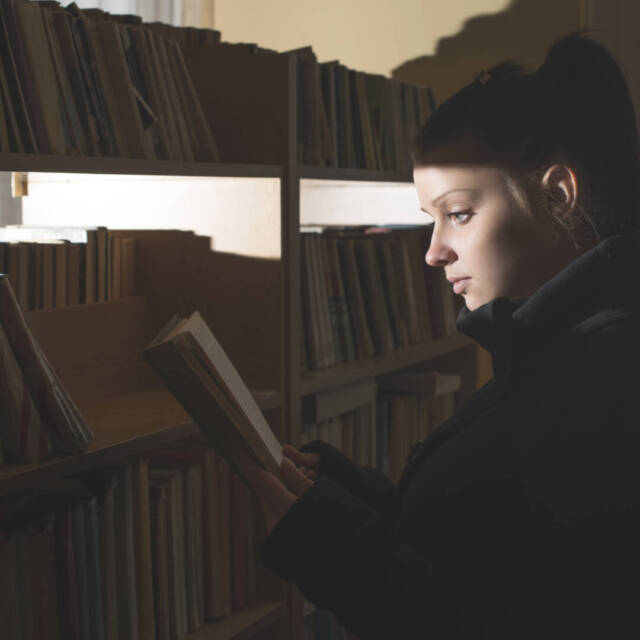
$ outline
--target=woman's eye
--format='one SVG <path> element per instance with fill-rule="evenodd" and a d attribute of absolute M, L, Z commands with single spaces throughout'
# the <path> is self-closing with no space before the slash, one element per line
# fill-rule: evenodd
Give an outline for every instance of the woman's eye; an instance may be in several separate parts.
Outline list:
<path fill-rule="evenodd" d="M 455 218 L 457 224 L 463 224 L 467 223 L 472 215 L 472 211 L 461 211 L 457 212 L 451 212 L 446 215 L 450 218 Z"/>

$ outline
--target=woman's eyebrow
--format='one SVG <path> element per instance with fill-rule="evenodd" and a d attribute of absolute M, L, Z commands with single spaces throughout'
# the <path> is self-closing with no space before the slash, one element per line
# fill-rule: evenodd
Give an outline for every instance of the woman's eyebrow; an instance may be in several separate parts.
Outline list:
<path fill-rule="evenodd" d="M 432 206 L 436 207 L 441 200 L 446 196 L 452 193 L 457 192 L 471 192 L 474 196 L 477 195 L 478 189 L 474 188 L 454 188 L 456 189 L 451 189 L 443 193 L 432 201 Z M 428 215 L 433 215 L 430 212 L 423 208 L 420 210 Z"/>
<path fill-rule="evenodd" d="M 438 202 L 447 195 L 454 192 L 470 192 L 474 193 L 478 191 L 478 189 L 472 188 L 457 188 L 446 191 L 432 201 L 432 206 L 437 206 Z"/>

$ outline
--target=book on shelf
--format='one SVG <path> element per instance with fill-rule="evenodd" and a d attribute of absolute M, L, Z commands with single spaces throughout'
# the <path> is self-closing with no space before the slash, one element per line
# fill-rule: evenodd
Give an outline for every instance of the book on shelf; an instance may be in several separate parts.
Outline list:
<path fill-rule="evenodd" d="M 301 295 L 305 364 L 308 370 L 319 369 L 343 362 L 388 355 L 393 352 L 447 337 L 455 333 L 456 304 L 453 292 L 442 274 L 423 264 L 428 239 L 429 226 L 372 226 L 302 225 L 301 230 Z"/>
<path fill-rule="evenodd" d="M 244 484 L 202 439 L 193 438 L 151 451 L 150 456 L 130 460 L 118 466 L 56 481 L 8 509 L 5 505 L 0 523 L 0 592 L 3 597 L 4 622 L 14 638 L 90 638 L 109 640 L 120 638 L 183 638 L 202 629 L 207 623 L 240 611 L 256 601 L 256 559 L 253 524 L 260 511 Z"/>
<path fill-rule="evenodd" d="M 197 310 L 188 318 L 173 317 L 144 351 L 145 357 L 213 444 L 230 463 L 238 468 L 243 468 L 236 463 L 238 450 L 248 454 L 255 459 L 266 469 L 279 475 L 282 458 L 281 446 L 245 384 L 212 332 Z"/>
<path fill-rule="evenodd" d="M 71 398 L 28 327 L 7 275 L 0 275 L 0 336 L 3 353 L 1 365 L 7 375 L 0 383 L 3 397 L 0 408 L 4 415 L 0 429 L 5 451 L 17 462 L 34 462 L 45 458 L 53 451 L 63 453 L 76 453 L 84 450 L 93 439 L 93 432 Z"/>
<path fill-rule="evenodd" d="M 0 44 L 3 61 L 0 70 L 0 151 L 48 153 L 57 155 L 106 156 L 152 159 L 216 161 L 220 159 L 216 144 L 192 83 L 180 47 L 172 37 L 181 30 L 164 30 L 146 27 L 139 18 L 115 16 L 102 11 L 81 9 L 74 3 L 64 7 L 55 2 L 32 2 L 28 0 L 9 0 L 0 7 Z M 176 119 L 189 124 L 177 129 Z"/>
<path fill-rule="evenodd" d="M 135 238 L 114 234 L 104 226 L 91 227 L 9 225 L 0 228 L 0 272 L 8 273 L 23 310 L 47 310 L 80 304 L 110 301 L 136 295 L 136 262 L 137 242 Z"/>

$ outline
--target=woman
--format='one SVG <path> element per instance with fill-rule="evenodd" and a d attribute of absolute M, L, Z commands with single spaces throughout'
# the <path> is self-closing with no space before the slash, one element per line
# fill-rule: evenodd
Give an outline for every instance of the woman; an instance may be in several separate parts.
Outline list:
<path fill-rule="evenodd" d="M 269 532 L 262 548 L 263 564 L 299 587 L 318 607 L 329 609 L 362 640 L 401 638 L 640 638 L 640 616 L 635 616 L 640 594 L 640 430 L 635 397 L 640 381 L 638 230 L 640 172 L 635 118 L 626 83 L 615 62 L 602 47 L 578 34 L 557 41 L 535 74 L 506 63 L 482 74 L 435 111 L 416 140 L 414 177 L 422 208 L 435 219 L 426 263 L 442 268 L 465 303 L 456 326 L 491 351 L 495 377 L 425 441 L 415 447 L 397 487 L 374 469 L 357 467 L 330 445 L 316 440 L 299 451 L 286 445 L 281 480 L 251 465 L 246 466 L 264 507 Z"/>

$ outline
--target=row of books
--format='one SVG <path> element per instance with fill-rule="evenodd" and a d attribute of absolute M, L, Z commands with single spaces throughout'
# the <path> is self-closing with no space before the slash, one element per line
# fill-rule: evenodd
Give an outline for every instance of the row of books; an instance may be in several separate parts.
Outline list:
<path fill-rule="evenodd" d="M 200 443 L 184 442 L 168 451 L 159 451 L 115 469 L 97 472 L 81 478 L 68 478 L 51 487 L 0 526 L 0 597 L 3 603 L 3 633 L 7 638 L 135 640 L 139 639 L 180 640 L 202 628 L 208 620 L 219 620 L 256 602 L 255 505 L 246 486 L 214 452 Z"/>
<path fill-rule="evenodd" d="M 410 152 L 411 143 L 436 105 L 430 88 L 406 84 L 398 80 L 352 70 L 336 61 L 318 63 L 311 46 L 296 50 L 298 73 L 298 162 L 307 165 L 380 170 L 410 171 L 412 167 Z"/>
<path fill-rule="evenodd" d="M 343 362 L 385 355 L 397 350 L 454 335 L 458 303 L 441 269 L 427 268 L 424 261 L 430 227 L 395 229 L 384 227 L 368 227 L 304 226 L 301 235 L 301 257 L 303 336 L 303 369 L 316 370 Z"/>
<path fill-rule="evenodd" d="M 108 301 L 136 295 L 136 240 L 132 238 L 113 236 L 106 227 L 89 228 L 8 226 L 0 228 L 0 272 L 8 275 L 21 307 L 25 310 L 46 310 L 74 305 Z"/>
<path fill-rule="evenodd" d="M 84 450 L 93 439 L 94 435 L 35 339 L 28 326 L 7 276 L 0 274 L 0 461 L 34 463 L 49 457 L 53 452 L 76 453 Z"/>
<path fill-rule="evenodd" d="M 219 160 L 217 147 L 193 86 L 178 43 L 150 25 L 143 25 L 137 16 L 112 16 L 99 10 L 80 10 L 74 2 L 65 8 L 53 1 L 9 0 L 0 4 L 0 151 L 156 159 L 214 161 Z"/>
<path fill-rule="evenodd" d="M 404 466 L 411 446 L 426 437 L 443 422 L 453 414 L 455 403 L 455 393 L 460 389 L 461 379 L 460 375 L 429 371 L 408 372 L 400 371 L 383 376 L 376 381 L 371 379 L 323 392 L 303 399 L 303 424 L 301 436 L 301 445 L 317 439 L 330 443 L 342 452 L 357 465 L 376 467 L 396 483 Z"/>

